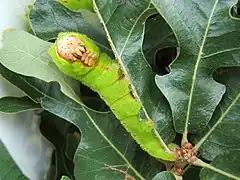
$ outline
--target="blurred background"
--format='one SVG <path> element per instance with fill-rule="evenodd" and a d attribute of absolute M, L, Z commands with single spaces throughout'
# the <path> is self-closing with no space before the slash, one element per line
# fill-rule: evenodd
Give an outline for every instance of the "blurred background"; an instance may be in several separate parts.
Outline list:
<path fill-rule="evenodd" d="M 7 149 L 7 150 L 22 171 L 28 178 L 32 180 L 36 180 L 43 179 L 50 165 L 51 157 L 53 148 L 50 142 L 45 139 L 41 134 L 39 130 L 40 117 L 36 113 L 35 111 L 29 111 L 16 114 L 4 114 L 0 113 L 0 139 Z M 2 39 L 2 32 L 6 29 L 11 28 L 22 29 L 26 29 L 26 24 L 25 13 L 27 9 L 27 6 L 34 3 L 34 0 L 10 0 L 6 1 L 1 1 L 0 10 L 0 39 Z M 0 75 L 0 98 L 6 96 L 15 96 L 19 97 L 24 95 L 24 93 L 8 82 Z M 0 41 L 0 48 L 2 45 Z"/>

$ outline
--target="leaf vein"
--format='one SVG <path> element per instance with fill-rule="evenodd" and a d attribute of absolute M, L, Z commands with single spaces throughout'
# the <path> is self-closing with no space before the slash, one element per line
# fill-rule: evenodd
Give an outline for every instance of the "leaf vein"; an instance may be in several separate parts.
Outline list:
<path fill-rule="evenodd" d="M 210 28 L 211 21 L 215 10 L 218 3 L 218 0 L 215 1 L 215 2 L 211 13 L 205 31 L 203 39 L 201 46 L 199 50 L 199 53 L 196 62 L 193 74 L 191 86 L 191 90 L 190 91 L 188 104 L 187 109 L 186 119 L 184 131 L 183 136 L 182 142 L 183 142 L 187 141 L 188 125 L 190 117 L 191 106 L 192 104 L 194 91 L 195 89 L 196 80 L 197 76 L 198 68 L 200 64 L 201 58 L 203 54 L 203 50 L 207 37 L 208 32 Z"/>
<path fill-rule="evenodd" d="M 240 93 L 239 93 L 230 105 L 226 110 L 221 116 L 214 126 L 210 129 L 206 135 L 196 144 L 196 148 L 199 148 L 204 142 L 212 133 L 215 129 L 223 120 L 228 113 L 231 109 L 237 102 L 240 98 Z"/>
<path fill-rule="evenodd" d="M 236 48 L 225 49 L 221 51 L 217 51 L 217 52 L 206 55 L 202 57 L 202 59 L 211 57 L 217 55 L 224 53 L 233 51 L 240 50 L 240 47 L 236 47 Z"/>
<path fill-rule="evenodd" d="M 142 12 L 136 20 L 133 25 L 130 31 L 129 32 L 127 37 L 125 41 L 122 49 L 119 54 L 120 59 L 121 58 L 127 44 L 130 37 L 131 36 L 134 29 L 136 25 L 144 13 L 150 9 L 150 2 L 148 6 L 145 10 L 142 11 Z"/>

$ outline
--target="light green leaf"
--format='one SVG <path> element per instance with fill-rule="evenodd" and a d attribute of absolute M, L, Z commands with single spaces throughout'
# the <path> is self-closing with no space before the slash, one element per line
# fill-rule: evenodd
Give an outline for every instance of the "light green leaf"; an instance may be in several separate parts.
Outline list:
<path fill-rule="evenodd" d="M 2 97 L 4 98 L 0 98 L 0 112 L 3 113 L 17 113 L 30 110 L 39 109 L 40 107 L 40 106 L 36 104 L 31 100 L 27 97 Z"/>
<path fill-rule="evenodd" d="M 157 85 L 169 101 L 172 111 L 174 120 L 174 124 L 176 131 L 183 134 L 183 141 L 187 141 L 187 133 L 195 133 L 199 134 L 206 126 L 210 120 L 216 107 L 219 103 L 225 91 L 225 86 L 213 80 L 212 75 L 213 71 L 219 67 L 240 66 L 240 21 L 232 17 L 229 13 L 232 6 L 236 4 L 237 0 L 230 0 L 226 1 L 216 0 L 203 1 L 185 0 L 176 1 L 162 0 L 151 0 L 155 7 L 171 27 L 175 34 L 179 43 L 180 49 L 180 54 L 177 58 L 171 65 L 171 73 L 161 77 L 157 75 L 156 79 Z"/>
<path fill-rule="evenodd" d="M 108 38 L 110 44 L 116 58 L 120 64 L 124 72 L 131 82 L 135 96 L 142 102 L 143 106 L 144 116 L 154 120 L 156 124 L 156 128 L 164 142 L 171 142 L 175 136 L 175 133 L 172 128 L 172 119 L 170 109 L 168 103 L 155 84 L 154 79 L 155 74 L 146 60 L 143 54 L 142 49 L 144 35 L 145 21 L 151 15 L 156 13 L 155 9 L 151 5 L 149 1 L 144 0 L 132 1 L 134 0 L 112 1 L 110 4 L 108 0 L 94 0 L 93 3 L 94 4 L 96 13 L 102 23 Z"/>
<path fill-rule="evenodd" d="M 0 51 L 0 63 L 12 71 L 23 75 L 35 77 L 48 82 L 56 81 L 60 83 L 62 92 L 78 102 L 79 100 L 77 93 L 79 91 L 79 82 L 75 81 L 72 79 L 67 77 L 62 73 L 58 70 L 54 63 L 52 62 L 50 57 L 47 52 L 51 44 L 40 39 L 26 32 L 22 31 L 11 30 L 4 33 L 3 47 Z M 4 77 L 2 70 L 0 72 Z"/>

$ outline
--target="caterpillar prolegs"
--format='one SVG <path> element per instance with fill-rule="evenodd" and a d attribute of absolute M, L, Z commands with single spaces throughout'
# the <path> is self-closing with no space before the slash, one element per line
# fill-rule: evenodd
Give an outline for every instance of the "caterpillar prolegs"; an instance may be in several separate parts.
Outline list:
<path fill-rule="evenodd" d="M 97 45 L 85 35 L 77 33 L 63 33 L 59 33 L 58 37 L 56 41 L 49 50 L 49 54 L 51 55 L 53 61 L 61 71 L 65 73 L 66 75 L 78 80 L 98 93 L 102 99 L 106 102 L 112 111 L 124 127 L 141 147 L 145 151 L 152 156 L 159 159 L 170 161 L 175 161 L 175 156 L 173 153 L 165 152 L 164 148 L 158 137 L 154 128 L 154 122 L 151 120 L 141 120 L 140 115 L 142 104 L 132 95 L 130 82 L 121 69 L 120 65 L 115 61 L 114 61 L 106 54 L 101 52 Z"/>

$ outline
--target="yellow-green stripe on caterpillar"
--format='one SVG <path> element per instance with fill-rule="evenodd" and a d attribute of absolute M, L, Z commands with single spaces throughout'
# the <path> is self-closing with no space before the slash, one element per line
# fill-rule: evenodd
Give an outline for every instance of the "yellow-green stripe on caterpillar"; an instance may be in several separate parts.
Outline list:
<path fill-rule="evenodd" d="M 65 73 L 66 75 L 78 80 L 98 93 L 103 100 L 107 103 L 112 111 L 124 127 L 141 147 L 144 150 L 150 155 L 156 158 L 169 161 L 174 161 L 176 158 L 174 153 L 166 152 L 156 133 L 154 126 L 154 122 L 151 120 L 142 120 L 140 117 L 140 112 L 143 105 L 137 99 L 132 96 L 130 82 L 124 74 L 119 64 L 111 59 L 107 54 L 101 53 L 99 48 L 95 44 L 94 42 L 85 35 L 72 32 L 65 32 L 63 33 L 59 33 L 58 37 L 56 41 L 49 50 L 49 53 L 53 61 L 61 71 Z"/>

